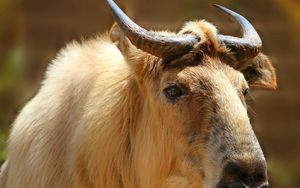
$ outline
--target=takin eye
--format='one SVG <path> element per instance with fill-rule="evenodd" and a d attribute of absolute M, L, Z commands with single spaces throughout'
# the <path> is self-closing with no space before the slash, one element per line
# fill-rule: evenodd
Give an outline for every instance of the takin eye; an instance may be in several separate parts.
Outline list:
<path fill-rule="evenodd" d="M 245 97 L 246 96 L 248 95 L 250 90 L 248 89 L 250 88 L 245 88 L 246 89 L 243 89 L 242 93 Z"/>
<path fill-rule="evenodd" d="M 172 101 L 176 100 L 178 98 L 184 94 L 185 92 L 184 90 L 177 85 L 173 84 L 175 85 L 171 85 L 164 89 L 163 92 L 167 99 L 168 99 Z"/>

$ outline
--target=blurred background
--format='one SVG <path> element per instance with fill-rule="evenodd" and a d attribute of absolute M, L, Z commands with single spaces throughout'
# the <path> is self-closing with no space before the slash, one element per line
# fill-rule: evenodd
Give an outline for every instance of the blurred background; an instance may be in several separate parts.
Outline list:
<path fill-rule="evenodd" d="M 217 25 L 220 31 L 225 34 L 238 35 L 238 27 L 232 23 L 210 5 L 215 3 L 223 5 L 240 13 L 251 21 L 263 39 L 263 51 L 270 56 L 277 71 L 279 87 L 277 91 L 254 91 L 255 102 L 253 107 L 255 111 L 254 126 L 259 140 L 267 156 L 272 187 L 283 188 L 300 188 L 300 72 L 300 0 L 294 0 L 198 0 L 140 0 L 127 0 L 115 1 L 139 24 L 146 28 L 178 30 L 185 21 L 197 19 L 205 19 Z M 113 22 L 112 18 L 104 0 L 0 0 L 0 161 L 5 160 L 6 150 L 6 140 L 11 124 L 18 113 L 26 103 L 38 90 L 48 63 L 54 58 L 56 53 L 70 41 L 90 38 L 109 29 Z"/>

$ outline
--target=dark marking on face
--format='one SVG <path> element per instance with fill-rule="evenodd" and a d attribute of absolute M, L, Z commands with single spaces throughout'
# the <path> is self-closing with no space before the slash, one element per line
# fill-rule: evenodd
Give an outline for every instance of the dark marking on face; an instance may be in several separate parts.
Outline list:
<path fill-rule="evenodd" d="M 224 169 L 223 176 L 220 185 L 224 185 L 220 187 L 231 187 L 233 187 L 231 185 L 237 184 L 241 184 L 246 185 L 250 187 L 262 187 L 262 185 L 266 185 L 268 177 L 267 179 L 266 165 L 265 161 L 262 161 L 256 160 L 254 161 L 246 161 L 248 162 L 240 161 L 235 161 L 227 163 L 227 164 Z"/>
<path fill-rule="evenodd" d="M 226 153 L 227 147 L 223 142 L 219 147 L 218 150 L 218 152 L 222 153 Z"/>
<path fill-rule="evenodd" d="M 229 131 L 227 126 L 225 124 L 218 122 L 217 124 L 215 120 L 213 120 L 213 122 L 211 124 L 211 136 L 212 136 L 216 138 L 221 138 L 226 136 L 226 134 L 225 133 Z"/>
<path fill-rule="evenodd" d="M 193 144 L 196 140 L 197 142 L 197 135 L 198 133 L 194 130 L 190 131 L 190 132 L 188 136 L 188 144 Z"/>
<path fill-rule="evenodd" d="M 163 69 L 164 71 L 167 70 L 174 68 L 177 68 L 192 67 L 199 65 L 202 61 L 204 54 L 202 51 L 193 51 L 191 52 L 186 54 L 170 62 L 164 62 L 164 66 L 165 65 Z"/>

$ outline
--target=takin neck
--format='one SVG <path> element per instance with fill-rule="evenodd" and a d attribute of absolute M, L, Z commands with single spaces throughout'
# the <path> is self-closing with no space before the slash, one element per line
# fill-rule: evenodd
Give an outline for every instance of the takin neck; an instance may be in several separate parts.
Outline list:
<path fill-rule="evenodd" d="M 87 98 L 82 121 L 79 122 L 80 126 L 75 135 L 77 141 L 73 145 L 74 159 L 69 161 L 74 161 L 74 170 L 75 183 L 84 187 L 166 187 L 183 187 L 190 186 L 189 182 L 194 182 L 186 177 L 194 177 L 185 159 L 185 147 L 174 134 L 167 121 L 153 104 L 154 104 L 145 93 L 141 83 L 137 81 L 136 74 L 122 56 L 115 46 L 111 45 L 108 56 L 113 58 L 114 63 L 100 63 L 95 65 L 96 78 L 93 84 L 92 90 Z M 142 75 L 138 75 L 144 77 L 152 67 L 140 67 Z M 140 58 L 144 61 L 149 61 L 149 58 Z M 97 62 L 104 62 L 104 60 L 100 60 Z M 138 64 L 142 65 L 143 61 Z"/>
<path fill-rule="evenodd" d="M 76 161 L 77 175 L 80 184 L 95 187 L 156 187 L 171 173 L 174 160 L 172 148 L 174 144 L 170 134 L 156 114 L 151 111 L 149 102 L 144 99 L 141 94 L 137 83 L 133 77 L 128 74 L 124 79 L 104 88 L 98 93 L 91 93 L 91 100 L 87 106 L 93 105 L 92 109 L 87 110 L 85 124 L 81 134 L 82 141 L 79 145 Z M 106 91 L 105 95 L 102 91 Z"/>

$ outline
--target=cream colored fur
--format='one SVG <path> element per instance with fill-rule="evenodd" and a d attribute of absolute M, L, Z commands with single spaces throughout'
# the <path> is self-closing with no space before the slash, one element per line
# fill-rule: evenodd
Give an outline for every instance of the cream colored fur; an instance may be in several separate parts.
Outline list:
<path fill-rule="evenodd" d="M 0 181 L 1 188 L 84 188 L 88 187 L 103 188 L 118 188 L 122 187 L 131 188 L 137 187 L 144 188 L 169 187 L 203 187 L 203 178 L 199 173 L 201 169 L 201 164 L 196 166 L 187 159 L 186 153 L 199 152 L 196 156 L 200 158 L 206 155 L 186 144 L 185 138 L 174 135 L 184 135 L 179 128 L 186 123 L 168 116 L 170 105 L 163 106 L 162 101 L 156 101 L 147 91 L 155 91 L 155 86 L 150 81 L 150 70 L 158 59 L 141 51 L 120 43 L 118 32 L 112 40 L 117 43 L 112 43 L 107 34 L 92 40 L 79 43 L 74 42 L 68 45 L 49 66 L 44 80 L 38 94 L 24 107 L 14 123 L 8 143 L 8 158 L 1 170 Z M 217 40 L 215 27 L 203 21 L 188 23 L 180 33 L 191 32 L 196 33 L 203 38 L 202 43 L 208 42 L 223 52 L 227 50 L 220 47 Z M 196 109 L 194 115 L 190 113 L 186 116 L 199 118 Z M 202 118 L 198 123 L 207 124 L 206 119 Z M 197 71 L 190 78 L 197 77 Z M 229 72 L 235 71 L 228 67 Z M 191 106 L 196 108 L 198 103 Z M 191 67 L 190 74 L 194 71 Z M 218 74 L 213 74 L 216 79 Z M 156 94 L 160 99 L 160 93 Z M 243 116 L 247 115 L 243 111 Z"/>
<path fill-rule="evenodd" d="M 14 123 L 9 140 L 8 164 L 3 170 L 5 174 L 0 181 L 6 184 L 3 188 L 39 188 L 102 187 L 112 188 L 125 187 L 156 187 L 162 184 L 163 180 L 170 172 L 172 151 L 168 151 L 173 143 L 171 138 L 163 138 L 163 128 L 155 128 L 156 119 L 151 119 L 151 114 L 147 109 L 149 101 L 142 101 L 137 86 L 134 81 L 134 76 L 129 66 L 116 46 L 105 35 L 96 39 L 82 44 L 76 43 L 69 44 L 58 56 L 49 67 L 39 93 L 26 105 Z M 169 184 L 181 185 L 177 179 L 177 183 L 165 183 L 165 188 Z M 147 116 L 148 122 L 143 122 L 142 116 Z M 144 127 L 139 130 L 139 125 Z"/>

